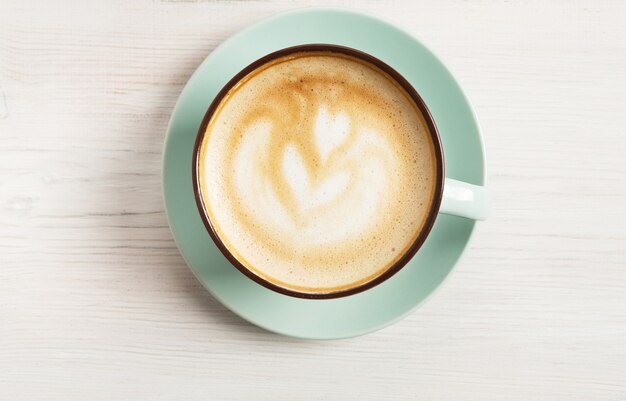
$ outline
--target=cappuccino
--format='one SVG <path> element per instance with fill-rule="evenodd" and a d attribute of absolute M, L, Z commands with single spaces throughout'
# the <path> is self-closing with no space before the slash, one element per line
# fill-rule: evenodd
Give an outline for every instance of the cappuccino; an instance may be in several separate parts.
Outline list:
<path fill-rule="evenodd" d="M 417 240 L 432 209 L 437 180 L 435 147 L 426 120 L 416 103 L 396 80 L 375 65 L 354 56 L 332 51 L 302 51 L 274 59 L 251 71 L 236 83 L 220 101 L 210 119 L 200 145 L 196 168 L 200 196 L 213 230 L 230 254 L 250 272 L 279 287 L 296 292 L 315 294 L 343 291 L 358 287 L 382 275 L 399 261 Z"/>

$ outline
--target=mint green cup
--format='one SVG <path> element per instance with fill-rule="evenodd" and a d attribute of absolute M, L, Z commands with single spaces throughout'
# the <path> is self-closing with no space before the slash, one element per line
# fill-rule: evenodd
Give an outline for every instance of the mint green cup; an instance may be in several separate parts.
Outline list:
<path fill-rule="evenodd" d="M 230 263 L 250 279 L 269 289 L 288 296 L 310 299 L 328 299 L 350 296 L 370 289 L 384 282 L 402 269 L 419 250 L 429 234 L 439 213 L 447 214 L 477 220 L 485 219 L 489 211 L 489 197 L 484 187 L 446 178 L 444 170 L 444 152 L 437 126 L 425 102 L 408 80 L 383 61 L 367 53 L 349 47 L 330 44 L 321 44 L 317 43 L 293 46 L 275 51 L 260 58 L 251 63 L 238 73 L 222 88 L 208 108 L 199 127 L 195 143 L 191 169 L 196 203 L 198 211 L 209 234 L 217 247 Z M 227 97 L 231 90 L 239 84 L 243 78 L 258 68 L 279 58 L 302 52 L 325 52 L 338 53 L 357 58 L 377 67 L 398 83 L 412 99 L 424 118 L 434 147 L 435 163 L 435 186 L 432 203 L 420 232 L 406 252 L 400 256 L 399 260 L 389 267 L 381 274 L 364 283 L 341 290 L 326 292 L 305 292 L 283 287 L 257 274 L 239 261 L 222 240 L 209 216 L 202 192 L 203 191 L 199 174 L 199 166 L 205 161 L 200 158 L 202 144 L 207 128 L 223 100 Z"/>

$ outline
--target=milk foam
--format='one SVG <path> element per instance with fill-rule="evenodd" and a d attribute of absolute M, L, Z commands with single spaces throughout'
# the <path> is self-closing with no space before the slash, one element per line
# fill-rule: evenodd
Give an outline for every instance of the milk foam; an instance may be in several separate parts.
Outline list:
<path fill-rule="evenodd" d="M 434 150 L 429 133 L 422 116 L 408 95 L 389 77 L 373 66 L 347 56 L 325 52 L 308 52 L 282 58 L 262 67 L 245 77 L 224 99 L 210 122 L 201 147 L 199 173 L 202 195 L 213 225 L 224 244 L 244 266 L 273 283 L 290 289 L 307 292 L 331 292 L 359 285 L 383 273 L 405 253 L 419 233 L 432 203 L 435 180 Z"/>

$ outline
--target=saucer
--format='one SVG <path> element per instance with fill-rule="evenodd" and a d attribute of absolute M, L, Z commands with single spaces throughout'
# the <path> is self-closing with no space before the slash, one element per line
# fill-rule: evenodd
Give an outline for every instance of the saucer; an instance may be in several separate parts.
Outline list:
<path fill-rule="evenodd" d="M 165 204 L 170 226 L 177 244 L 187 263 L 198 279 L 211 294 L 237 315 L 267 330 L 289 336 L 311 339 L 336 339 L 366 334 L 396 322 L 421 305 L 450 273 L 467 246 L 475 226 L 474 220 L 440 214 L 423 247 L 402 270 L 383 283 L 362 293 L 338 299 L 310 300 L 291 297 L 274 292 L 252 281 L 231 265 L 218 249 L 205 229 L 195 203 L 191 169 L 194 143 L 199 125 L 210 103 L 222 87 L 237 73 L 256 59 L 281 48 L 310 43 L 328 43 L 351 47 L 371 54 L 388 64 L 406 78 L 424 99 L 437 124 L 444 148 L 446 176 L 478 185 L 484 184 L 484 154 L 478 125 L 468 100 L 451 74 L 435 56 L 414 37 L 388 23 L 369 16 L 344 10 L 310 8 L 279 14 L 248 27 L 224 42 L 209 55 L 191 77 L 183 90 L 171 116 L 164 151 L 163 180 Z"/>

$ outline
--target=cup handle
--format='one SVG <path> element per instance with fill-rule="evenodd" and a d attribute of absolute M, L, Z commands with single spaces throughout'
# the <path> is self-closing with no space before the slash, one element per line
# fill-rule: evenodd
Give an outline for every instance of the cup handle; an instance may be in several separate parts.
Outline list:
<path fill-rule="evenodd" d="M 491 206 L 489 191 L 484 187 L 471 184 L 449 178 L 445 178 L 443 196 L 439 212 L 445 214 L 453 215 L 467 218 L 475 220 L 485 220 L 489 215 Z"/>

